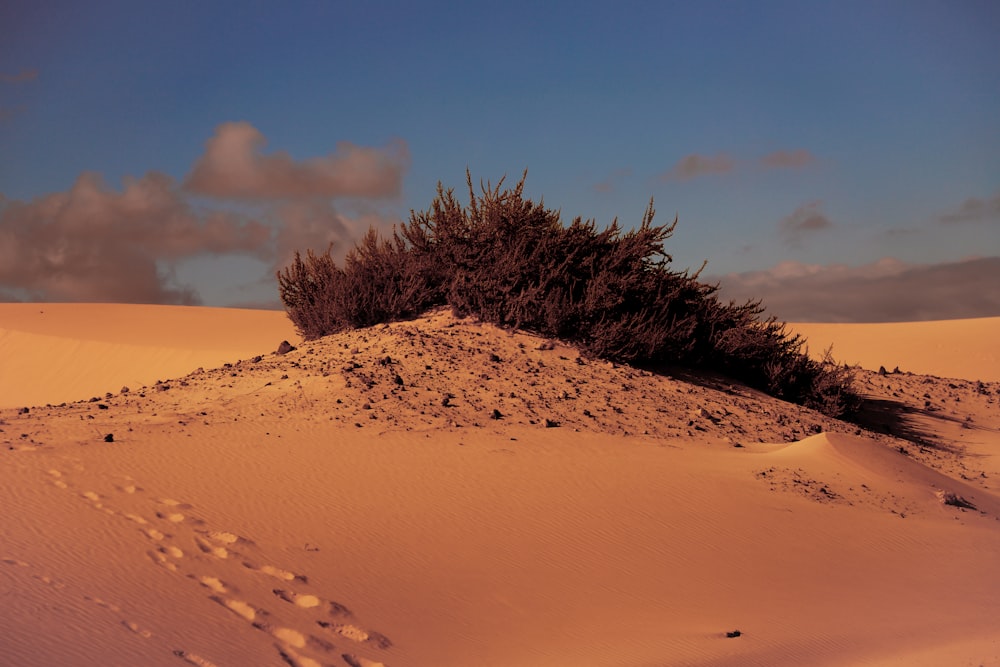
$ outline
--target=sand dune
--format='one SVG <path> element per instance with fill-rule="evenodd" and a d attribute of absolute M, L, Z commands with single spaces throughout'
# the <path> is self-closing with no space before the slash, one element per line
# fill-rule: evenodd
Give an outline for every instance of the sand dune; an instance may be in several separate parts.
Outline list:
<path fill-rule="evenodd" d="M 283 312 L 177 306 L 141 306 L 117 304 L 51 304 L 9 303 L 0 305 L 0 407 L 56 404 L 117 391 L 123 386 L 136 387 L 185 374 L 198 367 L 209 368 L 275 349 L 282 339 L 297 340 L 294 329 Z"/>
<path fill-rule="evenodd" d="M 282 315 L 217 310 L 173 312 L 171 308 L 124 307 L 112 333 L 88 318 L 77 339 L 71 314 L 57 330 L 9 316 L 0 305 L 3 363 L 20 354 L 43 366 L 53 339 L 105 346 L 105 369 L 66 351 L 59 374 L 14 376 L 19 388 L 71 389 L 108 398 L 61 407 L 0 410 L 0 500 L 5 508 L 0 555 L 4 660 L 16 665 L 526 665 L 880 665 L 999 664 L 1000 556 L 1000 385 L 953 372 L 949 381 L 914 375 L 862 373 L 858 382 L 875 401 L 868 429 L 830 419 L 730 383 L 658 375 L 580 358 L 572 348 L 441 314 L 307 343 L 286 356 L 271 354 L 279 339 L 293 337 Z M 184 354 L 216 353 L 221 361 L 169 372 Z M 120 395 L 121 373 L 139 365 L 151 379 Z M 206 336 L 170 335 L 171 323 L 181 322 Z M 102 369 L 105 385 L 85 385 Z"/>
<path fill-rule="evenodd" d="M 875 370 L 882 366 L 891 371 L 898 367 L 901 371 L 945 377 L 987 381 L 1000 381 L 1000 346 L 996 341 L 1000 340 L 1000 317 L 907 323 L 841 324 L 796 323 L 790 325 L 790 329 L 804 336 L 808 340 L 811 353 L 820 353 L 833 344 L 833 354 L 838 361 Z"/>

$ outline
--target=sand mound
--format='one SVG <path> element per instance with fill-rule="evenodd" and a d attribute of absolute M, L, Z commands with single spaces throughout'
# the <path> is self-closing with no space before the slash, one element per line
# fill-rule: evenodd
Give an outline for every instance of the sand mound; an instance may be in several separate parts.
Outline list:
<path fill-rule="evenodd" d="M 285 332 L 248 351 L 224 348 L 228 365 L 170 377 L 146 357 L 159 380 L 101 401 L 0 412 L 0 502 L 5 507 L 0 562 L 4 658 L 17 665 L 469 665 L 731 665 L 920 664 L 1000 663 L 998 642 L 1000 523 L 995 481 L 999 385 L 910 376 L 861 374 L 865 392 L 881 401 L 871 431 L 825 418 L 718 378 L 662 376 L 586 359 L 553 342 L 440 314 L 313 341 L 285 355 L 271 354 Z"/>

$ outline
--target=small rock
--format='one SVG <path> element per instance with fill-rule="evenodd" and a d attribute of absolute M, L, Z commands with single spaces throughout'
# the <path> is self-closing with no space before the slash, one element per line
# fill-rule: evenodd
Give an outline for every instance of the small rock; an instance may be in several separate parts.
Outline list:
<path fill-rule="evenodd" d="M 499 420 L 503 418 L 504 415 L 497 409 L 493 409 L 491 414 L 491 418 L 495 420 Z"/>
<path fill-rule="evenodd" d="M 114 441 L 114 437 L 112 433 L 108 433 L 103 438 L 104 442 L 109 443 L 113 443 Z"/>
<path fill-rule="evenodd" d="M 886 376 L 888 373 L 885 367 L 881 365 L 877 373 L 881 376 Z"/>
<path fill-rule="evenodd" d="M 544 423 L 546 428 L 555 428 L 561 425 L 559 421 L 553 420 L 546 418 Z"/>
<path fill-rule="evenodd" d="M 279 345 L 275 353 L 279 355 L 284 355 L 297 349 L 297 348 L 291 345 L 287 340 L 283 340 Z"/>
<path fill-rule="evenodd" d="M 726 633 L 726 637 L 729 638 L 737 638 L 743 635 L 741 631 L 737 629 L 738 630 L 728 631 Z"/>

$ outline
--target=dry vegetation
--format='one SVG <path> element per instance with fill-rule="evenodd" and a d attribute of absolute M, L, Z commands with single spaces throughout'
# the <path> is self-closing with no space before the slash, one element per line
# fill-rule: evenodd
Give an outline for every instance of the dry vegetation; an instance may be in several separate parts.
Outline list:
<path fill-rule="evenodd" d="M 329 253 L 308 252 L 278 274 L 280 294 L 291 320 L 306 340 L 352 329 L 411 318 L 438 306 L 449 305 L 457 315 L 564 340 L 576 346 L 585 355 L 652 369 L 669 366 L 718 371 L 778 397 L 838 416 L 853 412 L 860 402 L 851 387 L 852 371 L 833 362 L 829 355 L 817 362 L 803 352 L 804 341 L 773 318 L 761 319 L 761 302 L 723 303 L 717 298 L 718 286 L 699 282 L 697 272 L 670 270 L 671 257 L 664 249 L 677 224 L 655 225 L 652 201 L 638 227 L 624 232 L 615 221 L 605 230 L 579 218 L 564 226 L 559 212 L 523 197 L 524 177 L 512 188 L 483 186 L 477 196 L 468 173 L 469 205 L 464 207 L 441 183 L 429 210 L 415 213 L 389 238 L 382 238 L 372 229 L 349 253 L 340 268 Z"/>

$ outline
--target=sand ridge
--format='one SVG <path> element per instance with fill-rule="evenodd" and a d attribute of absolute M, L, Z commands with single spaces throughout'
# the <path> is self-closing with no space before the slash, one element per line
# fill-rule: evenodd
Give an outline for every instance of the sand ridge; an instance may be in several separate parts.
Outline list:
<path fill-rule="evenodd" d="M 275 349 L 282 339 L 299 340 L 284 312 L 178 306 L 162 306 L 115 304 L 58 304 L 0 303 L 0 407 L 11 407 L 73 401 L 118 390 L 124 386 L 134 387 L 185 374 L 198 367 L 217 367 L 228 361 Z M 222 326 L 213 326 L 212 321 L 222 322 Z"/>
<path fill-rule="evenodd" d="M 273 354 L 273 344 L 221 364 L 63 406 L 0 410 L 0 501 L 6 506 L 0 588 L 7 591 L 5 653 L 18 664 L 279 665 L 706 665 L 885 664 L 930 655 L 951 663 L 998 664 L 996 555 L 1000 552 L 997 383 L 864 371 L 858 381 L 876 406 L 865 425 L 844 424 L 718 378 L 648 372 L 586 359 L 559 343 L 437 313 L 418 319 L 305 343 L 286 355 Z"/>
<path fill-rule="evenodd" d="M 877 371 L 881 365 L 890 371 L 898 368 L 905 372 L 943 377 L 985 381 L 1000 381 L 1000 347 L 995 342 L 1000 331 L 1000 316 L 974 319 L 899 323 L 838 324 L 834 323 L 794 323 L 789 325 L 789 329 L 804 336 L 808 341 L 811 354 L 819 354 L 832 345 L 834 357 L 841 362 Z"/>

